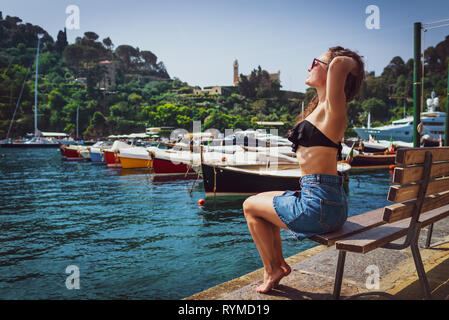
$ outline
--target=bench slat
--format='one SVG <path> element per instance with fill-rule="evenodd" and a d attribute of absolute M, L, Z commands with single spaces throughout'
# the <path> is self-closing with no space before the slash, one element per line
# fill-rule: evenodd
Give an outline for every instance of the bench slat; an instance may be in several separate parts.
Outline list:
<path fill-rule="evenodd" d="M 404 202 L 392 205 L 385 207 L 384 212 L 383 220 L 389 223 L 395 222 L 409 217 L 412 215 L 416 201 L 411 201 Z M 421 212 L 424 212 L 438 208 L 445 205 L 449 204 L 449 191 L 433 194 L 424 198 Z"/>
<path fill-rule="evenodd" d="M 425 163 L 424 162 L 425 153 L 429 150 L 432 154 L 432 161 L 449 161 L 449 147 L 430 147 L 428 148 L 414 148 L 398 149 L 396 156 L 396 164 L 400 165 L 415 164 Z"/>
<path fill-rule="evenodd" d="M 383 219 L 383 214 L 384 208 L 380 208 L 374 210 L 353 216 L 349 217 L 341 229 L 337 230 L 338 231 L 313 236 L 309 238 L 311 240 L 327 246 L 333 246 L 337 240 L 343 239 L 354 234 L 362 232 L 386 223 Z"/>
<path fill-rule="evenodd" d="M 392 202 L 401 202 L 416 199 L 418 195 L 419 189 L 421 183 L 413 183 L 413 184 L 398 186 L 391 186 L 389 190 L 388 197 L 387 199 Z M 426 193 L 426 195 L 429 195 L 441 192 L 448 191 L 449 189 L 449 177 L 445 177 L 443 178 L 435 179 L 429 182 Z"/>
<path fill-rule="evenodd" d="M 393 179 L 393 183 L 405 184 L 421 180 L 423 172 L 424 166 L 422 165 L 413 165 L 415 166 L 403 167 L 395 167 L 394 172 Z M 431 169 L 430 178 L 434 178 L 442 176 L 449 176 L 449 162 L 436 162 L 438 163 L 433 163 Z"/>
<path fill-rule="evenodd" d="M 393 223 L 383 225 L 349 237 L 344 240 L 340 240 L 336 242 L 336 249 L 360 253 L 366 253 L 374 249 L 381 247 L 406 235 L 407 233 L 410 222 L 410 218 Z M 419 221 L 422 222 L 422 227 L 424 227 L 449 216 L 449 206 L 445 206 L 421 214 Z"/>

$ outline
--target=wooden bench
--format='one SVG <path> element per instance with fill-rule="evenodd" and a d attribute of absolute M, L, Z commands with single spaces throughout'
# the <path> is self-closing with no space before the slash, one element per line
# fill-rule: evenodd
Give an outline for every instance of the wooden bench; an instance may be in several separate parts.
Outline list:
<path fill-rule="evenodd" d="M 433 224 L 449 215 L 449 147 L 433 147 L 431 148 L 414 148 L 398 149 L 396 157 L 396 163 L 392 183 L 397 184 L 390 187 L 387 199 L 395 204 L 350 217 L 341 229 L 337 231 L 312 237 L 309 239 L 329 247 L 335 245 L 339 251 L 333 296 L 337 300 L 340 296 L 346 253 L 351 252 L 364 254 L 378 248 L 400 250 L 410 247 L 422 289 L 427 300 L 431 298 L 430 290 L 417 243 L 420 231 L 424 227 L 429 226 L 426 243 L 428 249 L 431 240 Z M 405 236 L 404 242 L 399 244 L 393 242 Z"/>

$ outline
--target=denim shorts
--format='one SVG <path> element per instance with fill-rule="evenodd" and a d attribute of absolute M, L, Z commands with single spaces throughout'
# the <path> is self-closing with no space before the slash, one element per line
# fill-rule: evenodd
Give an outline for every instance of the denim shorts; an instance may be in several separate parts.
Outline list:
<path fill-rule="evenodd" d="M 347 199 L 343 184 L 344 178 L 340 176 L 318 174 L 302 176 L 300 182 L 300 190 L 293 191 L 287 190 L 282 195 L 273 197 L 273 205 L 276 212 L 279 217 L 285 224 L 294 237 L 300 240 L 319 234 L 335 231 L 341 228 L 347 219 L 348 213 Z"/>

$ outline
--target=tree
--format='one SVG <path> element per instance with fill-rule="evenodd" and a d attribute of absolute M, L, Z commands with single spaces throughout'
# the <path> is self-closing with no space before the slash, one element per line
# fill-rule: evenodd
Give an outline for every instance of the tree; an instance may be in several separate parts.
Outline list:
<path fill-rule="evenodd" d="M 81 46 L 77 45 L 70 45 L 65 48 L 63 53 L 63 57 L 65 61 L 69 67 L 70 68 L 75 71 L 76 76 L 79 76 L 82 67 L 83 55 L 83 49 Z"/>
<path fill-rule="evenodd" d="M 57 40 L 55 44 L 55 47 L 58 53 L 61 54 L 62 54 L 65 48 L 68 44 L 66 33 L 66 29 L 64 27 L 64 31 L 59 31 L 57 36 Z"/>
<path fill-rule="evenodd" d="M 134 48 L 132 46 L 126 45 L 121 45 L 116 48 L 115 53 L 124 67 L 125 71 L 130 71 L 136 68 L 134 62 L 138 56 L 138 51 Z"/>
<path fill-rule="evenodd" d="M 89 31 L 84 33 L 84 37 L 88 40 L 95 41 L 100 37 L 94 32 L 89 32 Z"/>
<path fill-rule="evenodd" d="M 150 68 L 150 70 L 157 67 L 157 56 L 150 51 L 141 51 L 140 54 L 144 61 L 144 68 Z"/>
<path fill-rule="evenodd" d="M 106 39 L 105 37 L 102 41 L 104 45 L 108 50 L 112 50 L 114 45 L 113 44 L 110 38 L 108 36 Z"/>
<path fill-rule="evenodd" d="M 365 112 L 370 113 L 371 113 L 371 119 L 374 120 L 384 120 L 388 118 L 388 110 L 386 104 L 381 100 L 377 98 L 371 98 L 367 100 L 365 100 L 362 104 L 362 108 Z"/>

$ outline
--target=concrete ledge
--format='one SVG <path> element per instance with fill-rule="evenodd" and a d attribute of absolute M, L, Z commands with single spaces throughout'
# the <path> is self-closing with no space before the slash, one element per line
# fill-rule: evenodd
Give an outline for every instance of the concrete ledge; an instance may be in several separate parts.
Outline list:
<path fill-rule="evenodd" d="M 233 292 L 251 284 L 262 279 L 263 279 L 263 268 L 261 268 L 238 278 L 231 280 L 216 286 L 183 299 L 184 300 L 216 300 L 221 298 Z M 322 245 L 317 246 L 312 248 L 290 257 L 285 260 L 289 265 L 293 265 L 299 262 L 307 259 L 323 251 L 328 249 L 327 247 Z"/>
<path fill-rule="evenodd" d="M 263 268 L 186 298 L 185 300 L 309 300 L 323 300 L 332 299 L 333 287 L 338 251 L 332 248 L 320 245 L 286 259 L 287 263 L 293 268 L 290 275 L 282 279 L 279 286 L 266 295 L 255 292 L 255 288 L 263 280 Z M 346 260 L 341 294 L 342 300 L 357 294 L 378 291 L 392 295 L 396 299 L 422 299 L 423 295 L 410 249 L 398 251 L 379 248 L 367 254 L 348 253 Z M 449 229 L 449 219 L 434 226 L 433 245 L 427 249 L 422 248 L 425 242 L 426 232 L 422 232 L 419 241 L 421 255 L 432 294 L 433 299 L 449 299 L 449 237 L 446 233 Z M 379 267 L 380 281 L 380 289 L 372 290 L 367 289 L 366 284 L 367 277 L 366 268 L 371 265 Z M 362 298 L 364 299 L 381 299 L 385 297 L 377 295 L 373 294 Z M 405 239 L 398 239 L 398 244 Z"/>

